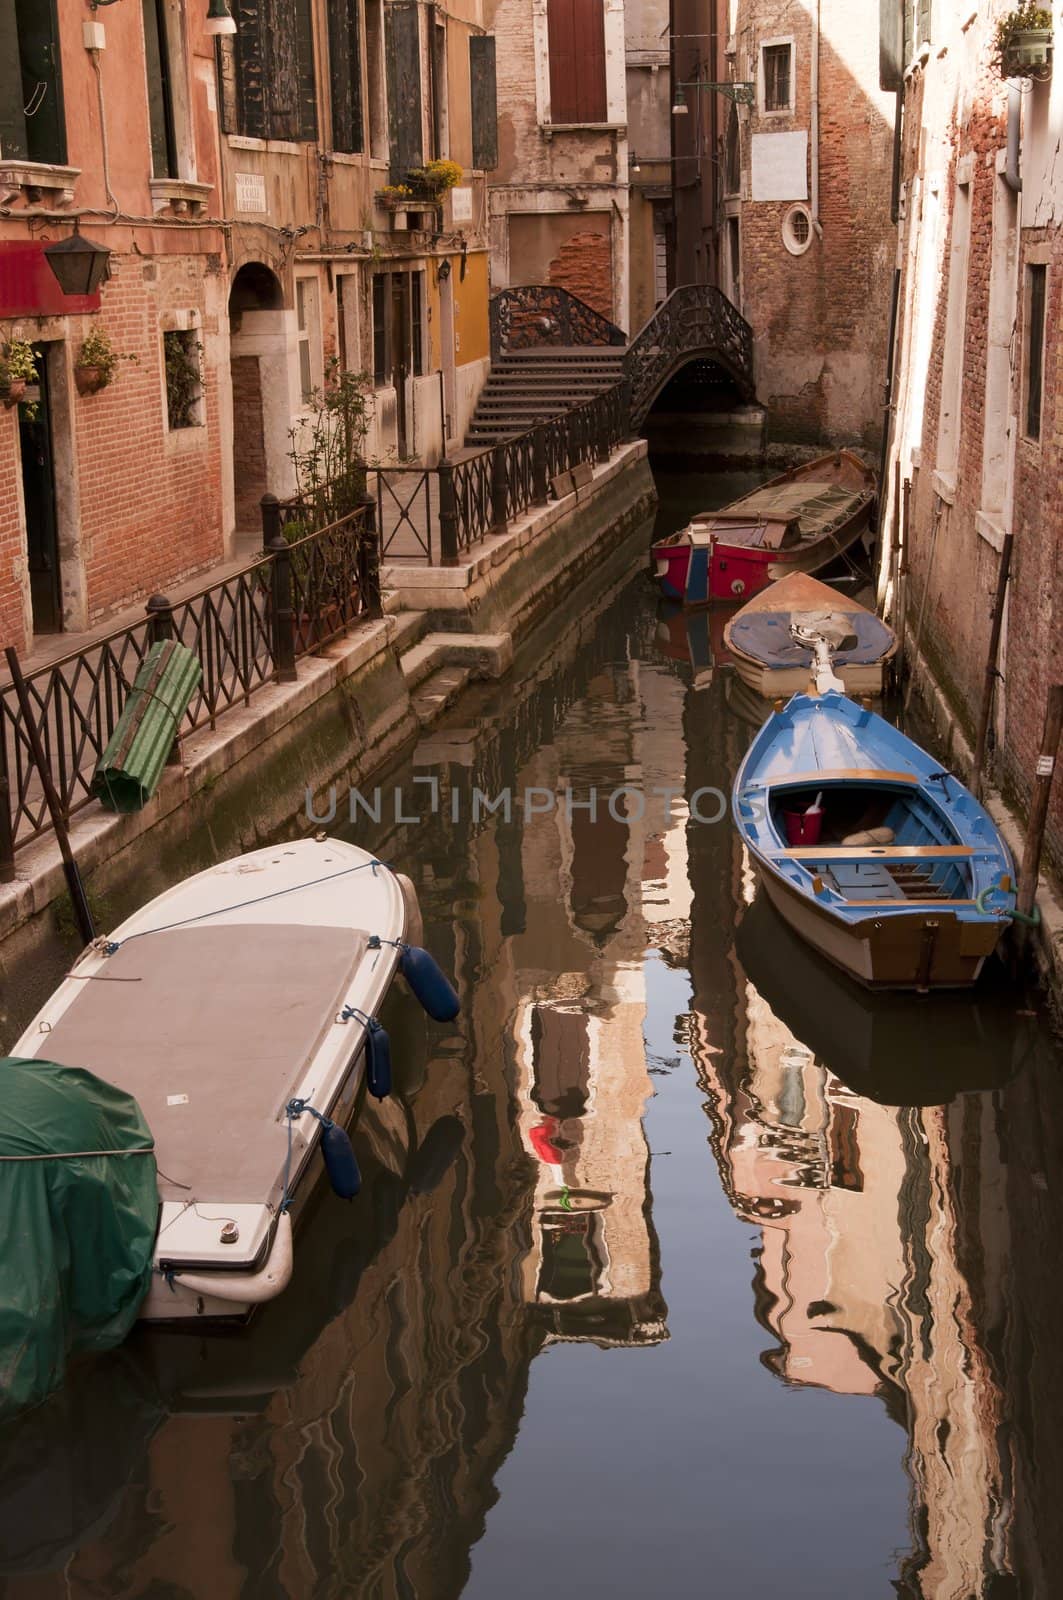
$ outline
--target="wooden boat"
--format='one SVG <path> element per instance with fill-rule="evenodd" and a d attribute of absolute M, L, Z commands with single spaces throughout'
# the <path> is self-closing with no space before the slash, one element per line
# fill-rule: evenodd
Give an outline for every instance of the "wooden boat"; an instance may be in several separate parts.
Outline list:
<path fill-rule="evenodd" d="M 869 987 L 929 989 L 972 985 L 1009 922 L 1014 902 L 1013 867 L 1008 850 L 989 815 L 961 783 L 883 719 L 831 687 L 824 692 L 798 695 L 766 722 L 749 749 L 734 783 L 733 815 L 769 898 L 797 933 L 838 966 Z"/>
<path fill-rule="evenodd" d="M 850 548 L 867 529 L 875 502 L 875 475 L 854 453 L 841 450 L 786 472 L 716 512 L 699 515 L 682 531 L 652 545 L 655 575 L 665 596 L 689 605 L 751 597 L 791 572 L 816 572 Z"/>
<path fill-rule="evenodd" d="M 941 1106 L 960 1094 L 1001 1088 L 1031 1047 L 1039 1026 L 1036 1017 L 1017 1018 L 1012 994 L 976 996 L 961 990 L 921 997 L 871 992 L 849 980 L 794 933 L 761 891 L 745 912 L 736 934 L 735 949 L 747 976 L 777 1018 L 827 1068 L 856 1093 L 889 1106 Z"/>
<path fill-rule="evenodd" d="M 262 849 L 216 865 L 162 894 L 85 952 L 16 1045 L 14 1055 L 84 1068 L 135 1099 L 154 1137 L 160 1207 L 151 1282 L 140 1319 L 239 1318 L 284 1291 L 293 1270 L 293 1221 L 323 1171 L 319 1148 L 338 1193 L 357 1190 L 357 1168 L 345 1164 L 343 1130 L 367 1071 L 381 1073 L 385 1059 L 374 1019 L 399 965 L 410 976 L 409 958 L 426 955 L 404 944 L 420 925 L 414 886 L 354 845 L 319 837 Z M 454 1005 L 421 995 L 432 1015 L 456 1014 L 456 996 L 435 968 Z M 334 1134 L 340 1135 L 339 1168 L 333 1163 Z M 370 1082 L 373 1093 L 387 1093 L 388 1082 Z"/>
<path fill-rule="evenodd" d="M 813 633 L 825 638 L 830 646 L 833 669 L 850 695 L 881 695 L 885 664 L 895 653 L 899 643 L 893 630 L 859 602 L 840 593 L 806 573 L 793 573 L 762 591 L 726 622 L 723 635 L 728 655 L 744 682 L 765 698 L 789 697 L 807 688 L 815 653 L 806 636 Z"/>

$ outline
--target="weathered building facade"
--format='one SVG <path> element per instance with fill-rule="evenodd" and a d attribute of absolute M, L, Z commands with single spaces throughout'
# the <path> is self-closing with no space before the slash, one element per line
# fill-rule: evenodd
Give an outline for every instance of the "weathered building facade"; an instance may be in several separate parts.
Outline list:
<path fill-rule="evenodd" d="M 1006 537 L 1014 538 L 991 735 L 995 741 L 994 777 L 1008 798 L 1024 810 L 1036 765 L 1048 689 L 1057 678 L 1063 630 L 1059 609 L 1059 500 L 1063 463 L 1060 403 L 1060 285 L 1063 272 L 1063 183 L 1057 161 L 1063 130 L 1063 85 L 1049 69 L 1009 83 L 996 48 L 996 24 L 1012 8 L 998 0 L 975 5 L 927 8 L 905 34 L 900 314 L 887 521 L 901 524 L 894 484 L 910 484 L 907 625 L 961 728 L 972 738 L 983 699 L 993 604 Z M 1057 866 L 1063 859 L 1063 797 L 1057 784 L 1047 841 Z M 1051 9 L 1057 39 L 1063 22 L 1059 0 Z M 895 565 L 883 573 L 884 586 L 897 587 Z"/>
<path fill-rule="evenodd" d="M 96 15 L 77 0 L 46 0 L 40 7 L 4 7 L 0 21 L 0 377 L 32 360 L 22 402 L 5 382 L 0 424 L 0 637 L 25 649 L 42 635 L 81 630 L 220 561 L 257 538 L 262 492 L 289 493 L 296 485 L 290 452 L 313 412 L 315 392 L 338 370 L 366 374 L 370 417 L 368 453 L 434 461 L 447 443 L 460 442 L 488 365 L 485 169 L 495 161 L 494 43 L 483 28 L 481 0 L 460 0 L 449 10 L 381 0 L 233 0 L 234 33 L 202 0 L 130 0 Z M 108 280 L 92 295 L 64 295 L 43 252 L 74 229 L 110 255 Z M 99 334 L 115 361 L 110 380 L 92 387 L 78 370 L 89 334 Z"/>
<path fill-rule="evenodd" d="M 495 289 L 524 284 L 556 284 L 568 290 L 610 320 L 628 328 L 630 295 L 627 100 L 624 0 L 485 0 L 485 20 L 498 42 L 499 159 L 489 187 L 492 285 Z"/>
<path fill-rule="evenodd" d="M 721 284 L 754 328 L 758 398 L 769 410 L 774 438 L 876 447 L 881 438 L 894 238 L 890 206 L 895 96 L 880 89 L 877 15 L 862 16 L 847 0 L 823 0 L 796 6 L 784 0 L 724 0 L 718 24 L 734 80 L 748 86 L 742 103 L 728 113 L 719 153 L 722 194 L 718 251 Z"/>
<path fill-rule="evenodd" d="M 362 7 L 347 0 L 280 0 L 287 26 L 278 34 L 264 0 L 240 0 L 237 34 L 219 42 L 219 69 L 225 213 L 231 218 L 232 282 L 229 306 L 233 435 L 226 495 L 232 525 L 246 526 L 263 491 L 294 488 L 289 434 L 299 431 L 333 362 L 346 371 L 365 372 L 372 388 L 367 454 L 372 458 L 436 460 L 446 445 L 461 442 L 488 365 L 485 172 L 495 161 L 494 42 L 483 29 L 481 0 L 462 0 L 450 9 L 376 0 Z M 455 163 L 456 183 L 432 187 L 433 163 Z"/>
<path fill-rule="evenodd" d="M 0 639 L 24 649 L 37 635 L 80 629 L 126 603 L 220 558 L 224 551 L 218 373 L 225 365 L 225 237 L 217 209 L 218 152 L 213 111 L 214 47 L 204 30 L 206 6 L 127 4 L 96 16 L 77 0 L 51 0 L 38 8 L 6 7 L 0 29 L 0 337 L 5 374 L 17 352 L 31 346 L 33 366 L 22 405 L 8 388 L 0 418 Z M 45 245 L 69 238 L 75 226 L 91 245 L 110 251 L 110 278 L 92 295 L 65 296 L 44 255 Z M 75 373 L 85 341 L 97 329 L 118 361 L 112 382 L 92 393 Z"/>

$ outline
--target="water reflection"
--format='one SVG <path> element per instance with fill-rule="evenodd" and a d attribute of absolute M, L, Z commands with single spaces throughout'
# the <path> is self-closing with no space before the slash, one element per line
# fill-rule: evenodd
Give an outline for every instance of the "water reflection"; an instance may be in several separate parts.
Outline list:
<path fill-rule="evenodd" d="M 79 1363 L 63 1393 L 0 1434 L 0 1567 L 13 1600 L 65 1595 L 450 1597 L 455 1595 L 640 1594 L 665 1571 L 668 1594 L 702 1595 L 710 1570 L 729 1595 L 901 1593 L 922 1600 L 1053 1595 L 1063 1553 L 1055 1508 L 1063 1478 L 1056 1350 L 1063 1306 L 1052 1256 L 1060 1231 L 1060 1086 L 1046 1029 L 1009 990 L 922 1005 L 864 996 L 816 960 L 752 895 L 748 867 L 730 827 L 692 823 L 689 800 L 701 786 L 727 787 L 749 733 L 729 709 L 727 669 L 697 682 L 698 660 L 661 646 L 651 586 L 618 579 L 591 607 L 579 594 L 503 685 L 481 684 L 388 782 L 438 779 L 439 813 L 359 837 L 418 876 L 428 943 L 457 976 L 465 1006 L 458 1025 L 443 1031 L 393 993 L 386 1013 L 398 1079 L 394 1100 L 365 1110 L 355 1136 L 366 1188 L 349 1208 L 324 1193 L 300 1237 L 294 1286 L 244 1333 L 142 1334 L 107 1360 Z M 471 814 L 472 789 L 608 794 L 628 785 L 623 805 Z M 637 802 L 662 787 L 677 790 L 670 813 Z"/>

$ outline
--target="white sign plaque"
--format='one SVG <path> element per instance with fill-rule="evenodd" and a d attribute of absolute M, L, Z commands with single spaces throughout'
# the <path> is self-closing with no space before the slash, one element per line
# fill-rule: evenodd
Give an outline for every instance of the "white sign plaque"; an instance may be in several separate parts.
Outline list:
<path fill-rule="evenodd" d="M 808 135 L 806 131 L 787 133 L 754 133 L 752 140 L 752 201 L 805 201 L 808 197 L 807 162 Z"/>
<path fill-rule="evenodd" d="M 471 222 L 473 217 L 473 192 L 470 186 L 454 187 L 451 193 L 452 205 L 452 218 L 455 223 L 462 222 Z"/>
<path fill-rule="evenodd" d="M 263 174 L 235 172 L 235 205 L 237 211 L 248 213 L 266 213 L 267 207 L 265 178 Z"/>

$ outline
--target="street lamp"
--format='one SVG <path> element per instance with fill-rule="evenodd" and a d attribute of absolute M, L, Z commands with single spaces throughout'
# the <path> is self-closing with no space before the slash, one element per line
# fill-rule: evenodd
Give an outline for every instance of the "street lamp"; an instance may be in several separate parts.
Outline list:
<path fill-rule="evenodd" d="M 64 295 L 77 296 L 94 294 L 109 276 L 109 264 L 111 251 L 84 238 L 76 229 L 69 238 L 46 245 L 43 253 Z"/>
<path fill-rule="evenodd" d="M 229 9 L 229 0 L 209 0 L 209 4 L 205 26 L 205 31 L 208 36 L 227 36 L 234 35 L 237 31 L 237 25 Z"/>
<path fill-rule="evenodd" d="M 689 111 L 686 101 L 686 89 L 705 90 L 719 93 L 730 99 L 737 105 L 742 104 L 750 106 L 755 105 L 755 86 L 753 82 L 741 81 L 731 81 L 717 82 L 698 79 L 675 83 L 672 111 L 673 116 L 687 115 Z"/>

